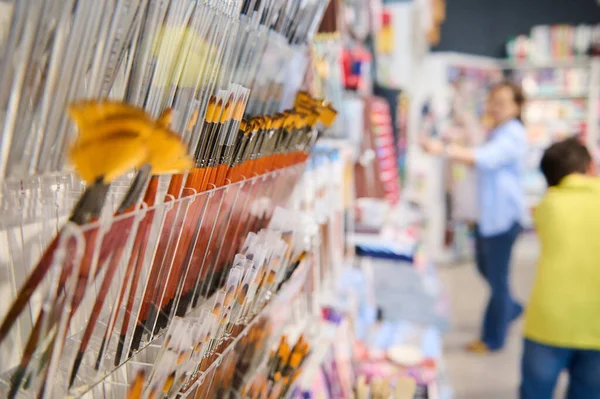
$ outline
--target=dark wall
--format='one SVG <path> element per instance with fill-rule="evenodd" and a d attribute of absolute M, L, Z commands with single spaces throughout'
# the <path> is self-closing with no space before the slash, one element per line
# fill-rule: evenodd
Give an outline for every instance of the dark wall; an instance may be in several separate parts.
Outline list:
<path fill-rule="evenodd" d="M 441 42 L 434 50 L 439 51 L 450 51 L 498 57 L 503 57 L 505 53 L 505 44 L 508 39 L 519 34 L 527 34 L 533 25 L 566 23 L 570 24 L 589 23 L 600 23 L 600 7 L 596 0 L 447 0 L 447 18 L 441 28 Z"/>

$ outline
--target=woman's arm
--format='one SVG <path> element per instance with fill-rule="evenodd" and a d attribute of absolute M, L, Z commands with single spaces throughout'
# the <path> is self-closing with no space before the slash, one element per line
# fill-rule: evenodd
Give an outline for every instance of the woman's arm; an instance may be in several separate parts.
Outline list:
<path fill-rule="evenodd" d="M 508 130 L 479 147 L 469 147 L 453 145 L 446 146 L 439 140 L 428 138 L 422 139 L 421 143 L 424 150 L 433 155 L 440 155 L 445 154 L 450 160 L 476 166 L 483 169 L 495 169 L 510 162 L 515 159 L 524 155 L 527 150 L 527 141 L 524 133 L 516 130 Z"/>
<path fill-rule="evenodd" d="M 442 155 L 446 155 L 450 160 L 470 165 L 475 165 L 475 149 L 466 146 L 450 145 L 446 146 L 441 140 L 424 137 L 421 140 L 421 144 L 424 150 L 430 154 L 439 156 Z"/>
<path fill-rule="evenodd" d="M 475 164 L 475 149 L 470 147 L 455 145 L 449 145 L 446 149 L 446 153 L 448 158 L 454 161 L 469 165 L 471 166 Z"/>

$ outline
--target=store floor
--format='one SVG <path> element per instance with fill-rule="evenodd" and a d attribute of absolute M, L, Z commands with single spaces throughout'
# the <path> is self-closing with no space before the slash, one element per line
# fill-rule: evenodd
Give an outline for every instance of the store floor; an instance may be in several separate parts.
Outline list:
<path fill-rule="evenodd" d="M 464 345 L 472 339 L 477 337 L 480 329 L 480 321 L 488 293 L 487 288 L 477 274 L 473 263 L 440 266 L 439 273 L 451 299 L 452 315 L 452 327 L 444 339 L 445 349 L 445 359 L 456 399 L 516 399 L 519 381 L 519 369 L 522 341 L 522 319 L 512 326 L 506 348 L 501 352 L 488 355 L 480 355 L 468 353 L 464 350 Z M 536 239 L 531 235 L 523 235 L 516 246 L 512 265 L 512 286 L 516 297 L 525 303 L 532 283 L 535 261 L 538 251 Z"/>

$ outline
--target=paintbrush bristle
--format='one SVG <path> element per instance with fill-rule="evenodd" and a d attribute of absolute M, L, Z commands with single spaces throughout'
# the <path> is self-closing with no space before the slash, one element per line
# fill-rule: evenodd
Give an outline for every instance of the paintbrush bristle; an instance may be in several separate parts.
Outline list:
<path fill-rule="evenodd" d="M 212 123 L 214 118 L 214 116 L 216 109 L 216 97 L 212 96 L 209 101 L 206 111 L 205 116 L 205 120 L 210 123 Z"/>
<path fill-rule="evenodd" d="M 233 111 L 233 104 L 231 100 L 227 100 L 223 111 L 221 115 L 220 122 L 223 123 L 230 119 Z"/>
<path fill-rule="evenodd" d="M 173 118 L 173 112 L 172 108 L 167 108 L 169 109 L 164 110 L 157 120 L 157 123 L 161 126 L 166 128 L 170 128 Z"/>
<path fill-rule="evenodd" d="M 245 108 L 245 102 L 241 101 L 238 101 L 235 105 L 235 106 L 233 114 L 233 119 L 237 121 L 243 120 L 242 119 Z"/>

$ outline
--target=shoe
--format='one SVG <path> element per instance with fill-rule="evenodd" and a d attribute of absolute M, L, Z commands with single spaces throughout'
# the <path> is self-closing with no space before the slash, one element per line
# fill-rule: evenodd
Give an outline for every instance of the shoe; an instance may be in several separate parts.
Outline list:
<path fill-rule="evenodd" d="M 469 352 L 481 354 L 485 354 L 490 352 L 490 350 L 486 344 L 482 341 L 478 339 L 467 344 L 465 348 Z"/>

